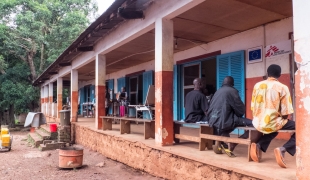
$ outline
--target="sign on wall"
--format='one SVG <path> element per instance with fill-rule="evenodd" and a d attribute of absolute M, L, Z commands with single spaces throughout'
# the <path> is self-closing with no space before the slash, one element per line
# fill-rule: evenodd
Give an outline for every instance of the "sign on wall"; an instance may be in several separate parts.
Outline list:
<path fill-rule="evenodd" d="M 262 46 L 258 46 L 260 47 L 251 48 L 247 50 L 247 57 L 248 63 L 252 63 L 261 62 L 262 60 Z"/>
<path fill-rule="evenodd" d="M 287 41 L 278 42 L 280 43 L 273 44 L 266 46 L 265 51 L 265 57 L 268 58 L 269 58 L 280 55 L 287 54 L 291 53 L 291 40 L 285 40 Z"/>

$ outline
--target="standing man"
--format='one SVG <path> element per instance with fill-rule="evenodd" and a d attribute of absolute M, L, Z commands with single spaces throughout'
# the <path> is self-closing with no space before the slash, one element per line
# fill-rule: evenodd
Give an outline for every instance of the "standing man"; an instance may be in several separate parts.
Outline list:
<path fill-rule="evenodd" d="M 194 88 L 194 90 L 193 90 L 186 95 L 185 102 L 185 111 L 186 115 L 185 122 L 190 123 L 195 123 L 200 121 L 207 122 L 206 112 L 207 112 L 209 106 L 207 100 L 205 96 L 202 92 L 204 85 L 201 79 L 199 78 L 195 78 L 193 82 Z"/>
<path fill-rule="evenodd" d="M 210 105 L 208 112 L 209 125 L 214 128 L 214 134 L 221 136 L 230 137 L 230 133 L 238 126 L 253 126 L 251 120 L 242 117 L 245 113 L 245 106 L 240 97 L 238 90 L 234 88 L 234 79 L 230 76 L 226 76 L 223 81 L 222 86 L 219 90 L 217 90 L 212 99 Z M 230 143 L 230 147 L 228 150 L 228 146 L 224 143 L 214 145 L 214 151 L 217 153 L 222 153 L 222 149 L 228 156 L 233 157 L 234 155 L 232 152 L 237 144 L 233 143 Z M 248 138 L 248 130 L 239 138 Z"/>
<path fill-rule="evenodd" d="M 258 141 L 257 143 L 251 143 L 251 150 L 250 154 L 252 159 L 257 162 L 261 161 L 260 160 L 260 151 L 266 152 L 267 149 L 272 139 L 274 139 L 277 135 L 279 130 L 295 130 L 295 122 L 287 119 L 289 114 L 293 114 L 293 110 L 292 103 L 290 93 L 288 87 L 278 81 L 281 74 L 281 66 L 273 64 L 267 68 L 268 79 L 257 83 L 254 87 L 253 91 L 251 104 L 251 108 L 253 115 L 253 124 L 256 129 L 264 134 Z M 284 157 L 285 152 L 287 152 L 293 156 L 296 151 L 296 147 L 295 132 L 291 137 L 288 142 L 281 147 L 274 149 L 276 160 L 279 166 L 286 168 Z"/>

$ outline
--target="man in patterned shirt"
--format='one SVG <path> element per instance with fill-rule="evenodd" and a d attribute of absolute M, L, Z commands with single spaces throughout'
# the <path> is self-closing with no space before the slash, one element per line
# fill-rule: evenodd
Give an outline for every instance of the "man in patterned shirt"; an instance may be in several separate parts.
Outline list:
<path fill-rule="evenodd" d="M 293 114 L 293 110 L 292 103 L 290 93 L 288 87 L 281 83 L 277 80 L 281 74 L 281 66 L 273 64 L 268 67 L 267 71 L 268 75 L 268 79 L 257 83 L 254 87 L 253 91 L 251 104 L 251 108 L 253 115 L 253 126 L 259 131 L 263 133 L 263 136 L 259 139 L 257 143 L 251 143 L 251 157 L 254 161 L 259 162 L 260 160 L 260 151 L 266 152 L 267 149 L 272 139 L 274 139 L 277 135 L 279 130 L 295 130 L 295 122 L 287 119 L 289 114 Z M 288 142 L 281 147 L 274 149 L 276 160 L 279 166 L 286 168 L 284 157 L 285 152 L 287 152 L 293 156 L 296 151 L 296 147 L 295 132 L 291 137 Z"/>

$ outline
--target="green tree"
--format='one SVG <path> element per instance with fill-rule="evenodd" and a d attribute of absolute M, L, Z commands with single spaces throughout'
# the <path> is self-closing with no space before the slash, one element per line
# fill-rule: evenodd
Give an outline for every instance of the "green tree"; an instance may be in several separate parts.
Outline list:
<path fill-rule="evenodd" d="M 33 111 L 39 107 L 39 88 L 32 86 L 32 83 L 44 69 L 60 55 L 78 36 L 90 23 L 90 18 L 96 16 L 97 6 L 93 0 L 1 0 L 0 3 L 0 122 L 1 120 L 1 114 L 5 108 L 12 112 L 19 113 Z M 13 117 L 11 114 L 11 122 L 15 122 Z"/>
<path fill-rule="evenodd" d="M 29 66 L 32 81 L 34 81 L 40 73 L 64 51 L 89 24 L 89 18 L 97 12 L 97 7 L 92 0 L 5 0 L 0 3 L 0 9 L 2 17 L 1 24 L 4 35 L 3 48 L 8 51 L 8 53 L 25 62 Z"/>
<path fill-rule="evenodd" d="M 0 55 L 0 72 L 1 74 L 5 74 L 5 70 L 7 69 L 8 65 L 5 61 L 2 55 Z"/>

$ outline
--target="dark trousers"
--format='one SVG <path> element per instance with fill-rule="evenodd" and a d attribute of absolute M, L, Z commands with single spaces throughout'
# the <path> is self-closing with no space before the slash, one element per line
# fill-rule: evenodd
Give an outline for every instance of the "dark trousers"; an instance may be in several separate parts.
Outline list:
<path fill-rule="evenodd" d="M 214 134 L 217 135 L 228 137 L 230 137 L 229 133 L 230 134 L 236 127 L 253 127 L 252 120 L 246 118 L 240 117 L 235 117 L 234 120 L 234 126 L 230 129 L 232 130 L 221 130 L 215 127 L 214 128 Z M 248 136 L 248 132 L 244 133 Z M 246 138 L 248 137 L 243 137 Z"/>
<path fill-rule="evenodd" d="M 229 130 L 220 130 L 219 128 L 215 127 L 213 127 L 214 136 L 215 135 L 217 135 L 226 137 L 230 137 L 230 133 L 237 127 L 253 127 L 252 120 L 246 118 L 240 117 L 236 117 L 235 115 L 234 120 L 234 126 Z M 238 138 L 240 138 L 247 139 L 249 136 L 249 131 L 245 131 L 245 133 Z M 222 142 L 220 143 L 226 148 L 228 148 L 228 145 L 226 143 Z M 212 143 L 215 144 L 215 141 Z"/>
<path fill-rule="evenodd" d="M 259 144 L 263 152 L 266 152 L 270 143 L 278 134 L 278 132 L 274 132 L 269 134 L 265 134 L 258 140 L 257 144 Z M 295 132 L 291 137 L 283 146 L 290 155 L 294 156 L 294 155 L 296 151 L 296 145 Z M 288 120 L 288 122 L 280 129 L 283 130 L 295 130 L 295 121 Z"/>
<path fill-rule="evenodd" d="M 194 123 L 202 121 L 203 122 L 208 122 L 208 120 L 207 116 L 203 115 L 196 115 L 194 118 L 190 119 L 185 119 L 185 122 L 188 123 Z"/>

